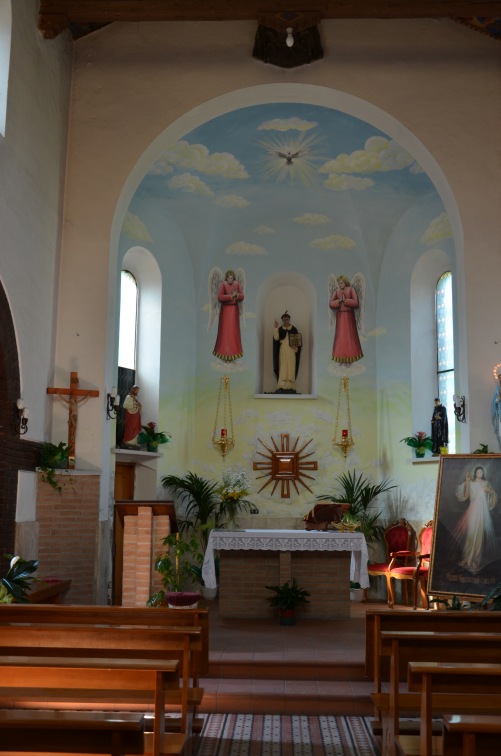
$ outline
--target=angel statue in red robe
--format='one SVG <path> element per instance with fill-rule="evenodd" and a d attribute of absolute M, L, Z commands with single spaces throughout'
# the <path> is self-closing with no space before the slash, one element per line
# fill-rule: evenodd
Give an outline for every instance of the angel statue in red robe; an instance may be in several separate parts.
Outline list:
<path fill-rule="evenodd" d="M 243 304 L 245 284 L 245 274 L 242 268 L 235 270 L 227 270 L 224 275 L 220 267 L 214 267 L 210 272 L 208 280 L 209 310 L 209 316 L 208 331 L 218 316 L 218 332 L 213 354 L 219 359 L 225 362 L 231 362 L 243 357 L 243 352 L 240 329 L 240 320 L 243 319 L 244 308 Z"/>
<path fill-rule="evenodd" d="M 363 355 L 359 334 L 364 334 L 364 302 L 366 286 L 364 277 L 362 273 L 356 273 L 350 281 L 345 275 L 336 276 L 332 273 L 329 277 L 328 287 L 329 291 L 329 324 L 331 329 L 335 323 L 335 334 L 332 353 L 332 359 L 337 362 L 348 365 L 361 359 Z"/>

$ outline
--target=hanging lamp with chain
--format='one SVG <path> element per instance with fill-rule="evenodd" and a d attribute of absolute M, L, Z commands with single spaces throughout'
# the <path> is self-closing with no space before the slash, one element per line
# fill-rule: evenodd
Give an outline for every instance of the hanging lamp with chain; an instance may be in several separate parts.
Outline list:
<path fill-rule="evenodd" d="M 216 412 L 212 440 L 213 444 L 218 448 L 224 458 L 226 454 L 235 445 L 231 400 L 229 376 L 222 376 L 220 380 Z"/>
<path fill-rule="evenodd" d="M 335 432 L 333 440 L 334 445 L 340 448 L 343 452 L 345 460 L 349 450 L 354 444 L 352 432 L 349 387 L 349 378 L 345 376 L 340 378 L 339 383 L 337 410 L 335 428 Z M 343 398 L 346 409 L 346 421 L 345 426 L 341 428 L 340 435 L 338 435 L 339 421 L 341 406 Z"/>

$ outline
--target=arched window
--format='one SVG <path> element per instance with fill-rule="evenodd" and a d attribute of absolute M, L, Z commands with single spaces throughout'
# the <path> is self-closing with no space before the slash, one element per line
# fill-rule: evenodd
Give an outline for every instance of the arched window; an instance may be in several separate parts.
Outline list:
<path fill-rule="evenodd" d="M 5 136 L 7 98 L 9 75 L 12 25 L 11 8 L 11 0 L 0 0 L 0 135 Z"/>
<path fill-rule="evenodd" d="M 449 451 L 454 452 L 455 446 L 454 406 L 453 400 L 455 379 L 454 368 L 454 343 L 453 318 L 452 274 L 449 270 L 439 277 L 435 291 L 436 346 L 437 364 L 437 394 L 442 404 L 446 407 L 449 420 Z"/>
<path fill-rule="evenodd" d="M 137 345 L 137 324 L 138 302 L 138 292 L 137 281 L 131 272 L 126 270 L 121 270 L 121 277 L 120 304 L 118 366 L 124 368 L 135 371 L 136 367 Z"/>

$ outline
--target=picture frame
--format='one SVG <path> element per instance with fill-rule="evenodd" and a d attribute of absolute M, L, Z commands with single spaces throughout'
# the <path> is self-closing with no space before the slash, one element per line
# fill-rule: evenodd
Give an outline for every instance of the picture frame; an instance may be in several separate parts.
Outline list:
<path fill-rule="evenodd" d="M 458 596 L 484 598 L 501 580 L 501 454 L 457 454 L 440 456 L 435 505 L 433 549 L 431 555 L 428 594 L 435 596 Z"/>

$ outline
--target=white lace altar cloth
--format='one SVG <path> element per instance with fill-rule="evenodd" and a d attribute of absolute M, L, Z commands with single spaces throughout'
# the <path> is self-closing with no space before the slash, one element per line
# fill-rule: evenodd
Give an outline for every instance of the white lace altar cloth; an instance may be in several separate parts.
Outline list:
<path fill-rule="evenodd" d="M 221 550 L 256 550 L 279 551 L 351 551 L 350 580 L 359 583 L 362 588 L 369 588 L 369 578 L 367 570 L 368 554 L 366 541 L 364 535 L 359 532 L 352 532 L 283 530 L 249 529 L 225 530 L 213 529 L 210 534 L 202 568 L 202 576 L 206 587 L 214 589 L 217 585 L 214 558 L 214 551 Z"/>

